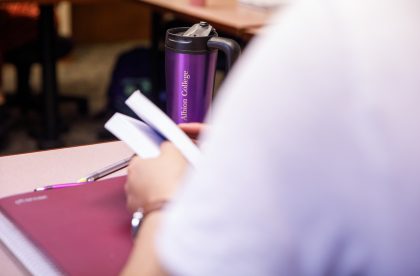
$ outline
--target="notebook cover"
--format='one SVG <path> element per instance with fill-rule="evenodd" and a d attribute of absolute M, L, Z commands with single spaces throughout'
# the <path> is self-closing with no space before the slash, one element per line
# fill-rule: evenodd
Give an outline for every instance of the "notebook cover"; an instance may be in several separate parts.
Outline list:
<path fill-rule="evenodd" d="M 31 241 L 65 274 L 72 275 L 118 275 L 127 260 L 132 244 L 130 229 L 131 214 L 127 211 L 123 185 L 126 177 L 122 176 L 79 186 L 28 193 L 8 197 L 0 200 L 0 209 L 23 233 Z"/>

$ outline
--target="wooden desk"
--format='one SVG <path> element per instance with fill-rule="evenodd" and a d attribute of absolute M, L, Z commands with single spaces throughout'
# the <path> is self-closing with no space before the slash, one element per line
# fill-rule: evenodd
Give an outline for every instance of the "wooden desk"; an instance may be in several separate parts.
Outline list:
<path fill-rule="evenodd" d="M 253 27 L 259 27 L 265 25 L 272 13 L 268 11 L 249 7 L 238 4 L 230 4 L 226 5 L 222 4 L 216 4 L 204 6 L 194 6 L 190 4 L 188 0 L 139 0 L 139 2 L 150 7 L 152 10 L 160 13 L 165 12 L 171 12 L 177 17 L 184 19 L 190 22 L 196 23 L 200 21 L 205 21 L 209 23 L 218 30 L 226 32 L 239 37 L 243 30 Z"/>
<path fill-rule="evenodd" d="M 123 142 L 112 142 L 85 146 L 67 148 L 24 154 L 0 157 L 0 197 L 4 197 L 10 195 L 30 191 L 37 187 L 57 183 L 63 183 L 74 182 L 78 179 L 96 170 L 128 157 L 133 153 Z M 0 242 L 0 259 L 1 275 L 27 275 L 26 270 L 14 261 L 14 260 Z M 114 176 L 124 174 L 126 170 L 122 170 L 113 174 Z"/>
<path fill-rule="evenodd" d="M 258 35 L 263 32 L 264 27 L 262 26 L 260 27 L 254 27 L 248 28 L 242 31 L 241 37 L 244 39 L 248 41 L 249 40 L 255 36 Z"/>

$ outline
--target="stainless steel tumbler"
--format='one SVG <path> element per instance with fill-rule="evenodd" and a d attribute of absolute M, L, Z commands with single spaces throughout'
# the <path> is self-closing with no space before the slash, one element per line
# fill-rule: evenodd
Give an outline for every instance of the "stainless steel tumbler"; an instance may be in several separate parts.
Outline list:
<path fill-rule="evenodd" d="M 239 45 L 233 40 L 219 37 L 216 31 L 212 26 L 205 22 L 201 22 L 194 25 L 190 28 L 176 28 L 167 30 L 165 44 L 165 63 L 166 79 L 167 101 L 167 113 L 176 123 L 197 122 L 202 122 L 209 108 L 212 98 L 214 83 L 214 79 L 216 68 L 217 53 L 219 49 L 225 53 L 227 62 L 227 69 L 229 69 L 240 54 L 241 51 Z"/>

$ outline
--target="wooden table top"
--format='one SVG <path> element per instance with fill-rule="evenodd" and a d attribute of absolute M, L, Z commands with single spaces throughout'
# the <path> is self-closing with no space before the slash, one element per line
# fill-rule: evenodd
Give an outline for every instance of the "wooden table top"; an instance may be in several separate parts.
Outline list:
<path fill-rule="evenodd" d="M 204 6 L 195 6 L 190 4 L 188 0 L 137 0 L 138 2 L 146 5 L 153 9 L 164 12 L 170 12 L 174 13 L 178 16 L 191 21 L 206 21 L 213 25 L 216 29 L 225 31 L 237 35 L 241 35 L 242 31 L 249 28 L 258 27 L 265 25 L 273 12 L 265 10 L 245 6 L 240 4 L 230 4 L 224 5 L 223 3 Z"/>
<path fill-rule="evenodd" d="M 84 146 L 72 147 L 14 155 L 0 157 L 0 198 L 6 196 L 18 193 L 32 191 L 35 187 L 59 183 L 63 183 L 74 182 L 84 176 L 115 162 L 131 156 L 132 152 L 124 143 L 119 141 L 115 142 L 102 143 Z M 122 169 L 119 173 L 126 173 Z"/>
<path fill-rule="evenodd" d="M 188 0 L 0 0 L 0 6 L 2 3 L 21 2 L 29 2 L 41 4 L 54 4 L 65 1 L 68 1 L 74 4 L 107 3 L 116 3 L 124 1 L 135 1 L 145 5 L 155 10 L 163 12 L 171 12 L 182 18 L 192 22 L 206 21 L 213 25 L 216 29 L 230 33 L 234 35 L 241 36 L 246 30 L 253 29 L 257 29 L 266 24 L 273 13 L 273 11 L 264 10 L 239 4 L 224 4 L 222 1 L 204 6 L 195 6 L 190 4 Z"/>

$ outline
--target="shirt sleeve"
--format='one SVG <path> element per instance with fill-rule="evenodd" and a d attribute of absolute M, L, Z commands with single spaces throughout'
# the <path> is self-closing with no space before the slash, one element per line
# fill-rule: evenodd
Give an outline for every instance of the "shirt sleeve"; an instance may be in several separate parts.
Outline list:
<path fill-rule="evenodd" d="M 281 12 L 262 36 L 249 46 L 229 76 L 216 99 L 213 112 L 214 117 L 209 119 L 213 129 L 203 139 L 203 157 L 197 169 L 189 173 L 184 185 L 169 207 L 158 237 L 158 248 L 160 257 L 165 267 L 174 275 L 298 275 L 304 271 L 310 272 L 314 275 L 321 275 L 326 261 L 336 252 L 332 249 L 321 254 L 319 248 L 333 247 L 334 235 L 341 226 L 339 215 L 329 208 L 341 199 L 332 197 L 328 204 L 319 204 L 320 195 L 328 197 L 321 188 L 314 188 L 312 183 L 324 177 L 322 173 L 330 170 L 334 160 L 329 158 L 337 150 L 331 137 L 346 139 L 346 134 L 334 126 L 342 124 L 347 119 L 337 115 L 345 107 L 339 98 L 345 96 L 347 80 L 342 68 L 346 60 L 340 37 L 340 23 L 332 16 L 328 6 L 316 1 L 308 1 L 314 3 L 297 4 Z M 325 219 L 316 221 L 312 219 L 323 210 Z M 312 229 L 310 237 L 317 236 L 316 241 L 309 238 L 308 228 Z"/>

